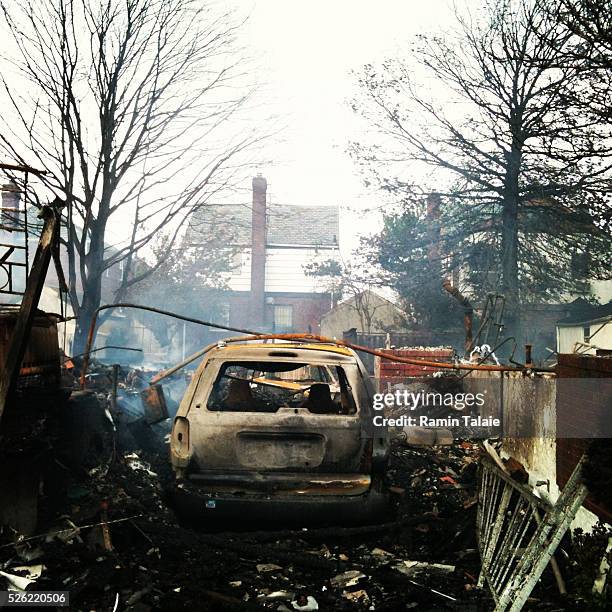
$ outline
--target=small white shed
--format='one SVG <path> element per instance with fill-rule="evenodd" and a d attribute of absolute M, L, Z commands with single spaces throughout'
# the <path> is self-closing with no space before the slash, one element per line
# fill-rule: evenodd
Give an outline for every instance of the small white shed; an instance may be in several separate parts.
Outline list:
<path fill-rule="evenodd" d="M 562 353 L 569 353 L 596 354 L 597 350 L 612 350 L 612 300 L 608 304 L 600 305 L 594 305 L 589 311 L 574 315 L 557 322 L 556 328 L 557 336 L 557 352 Z"/>

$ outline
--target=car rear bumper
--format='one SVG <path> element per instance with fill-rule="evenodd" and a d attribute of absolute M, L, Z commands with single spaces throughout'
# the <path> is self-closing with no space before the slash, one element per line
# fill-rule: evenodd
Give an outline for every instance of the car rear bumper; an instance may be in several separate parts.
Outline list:
<path fill-rule="evenodd" d="M 393 514 L 393 506 L 387 492 L 380 483 L 373 482 L 365 492 L 353 495 L 328 493 L 324 495 L 291 493 L 268 494 L 264 493 L 231 493 L 215 491 L 192 482 L 184 482 L 174 486 L 172 493 L 173 506 L 180 518 L 200 527 L 213 526 L 221 523 L 233 530 L 261 527 L 344 525 L 362 525 L 389 521 Z"/>
<path fill-rule="evenodd" d="M 366 474 L 322 474 L 286 472 L 255 472 L 235 472 L 231 473 L 201 472 L 188 475 L 187 480 L 192 484 L 217 493 L 243 494 L 306 495 L 324 496 L 331 495 L 360 495 L 365 493 L 372 487 L 372 481 L 370 476 Z"/>

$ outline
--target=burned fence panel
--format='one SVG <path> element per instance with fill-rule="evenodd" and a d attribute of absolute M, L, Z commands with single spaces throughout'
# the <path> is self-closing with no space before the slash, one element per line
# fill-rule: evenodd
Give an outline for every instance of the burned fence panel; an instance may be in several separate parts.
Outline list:
<path fill-rule="evenodd" d="M 529 489 L 515 481 L 491 460 L 485 458 L 481 464 L 477 521 L 477 534 L 482 563 L 478 585 L 482 587 L 486 582 L 495 600 L 495 612 L 518 612 L 522 608 L 551 559 L 562 538 L 585 498 L 587 491 L 581 479 L 582 460 L 578 465 L 554 506 L 533 495 Z"/>

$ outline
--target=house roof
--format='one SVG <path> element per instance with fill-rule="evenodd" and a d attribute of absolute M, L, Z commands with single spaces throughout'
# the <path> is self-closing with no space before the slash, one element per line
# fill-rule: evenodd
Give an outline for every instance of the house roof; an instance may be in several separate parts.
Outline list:
<path fill-rule="evenodd" d="M 351 296 L 335 305 L 335 306 L 321 316 L 322 320 L 334 315 L 338 311 L 349 307 L 356 302 L 357 298 L 361 296 L 367 295 L 369 300 L 371 300 L 379 305 L 385 304 L 391 307 L 400 315 L 405 316 L 406 314 L 402 308 L 390 300 L 369 289 L 364 289 L 363 291 Z"/>
<path fill-rule="evenodd" d="M 571 314 L 556 323 L 560 326 L 566 326 L 584 324 L 609 318 L 612 318 L 612 300 L 606 304 L 600 305 L 595 305 L 588 302 L 581 297 L 571 303 Z"/>
<path fill-rule="evenodd" d="M 337 206 L 302 206 L 272 205 L 269 209 L 267 244 L 299 244 L 329 246 L 337 246 L 339 230 L 339 210 Z"/>
<path fill-rule="evenodd" d="M 339 206 L 300 206 L 273 204 L 267 206 L 267 245 L 319 246 L 337 246 L 339 231 Z M 194 243 L 208 242 L 211 237 L 221 234 L 225 236 L 228 243 L 235 245 L 248 245 L 251 241 L 251 205 L 224 204 L 206 206 L 194 214 L 187 231 L 187 240 Z"/>

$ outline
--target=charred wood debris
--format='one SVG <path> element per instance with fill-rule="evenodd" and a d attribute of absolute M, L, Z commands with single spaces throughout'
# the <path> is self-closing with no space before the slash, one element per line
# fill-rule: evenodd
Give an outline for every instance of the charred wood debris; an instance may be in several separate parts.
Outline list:
<path fill-rule="evenodd" d="M 189 380 L 179 367 L 159 373 L 96 362 L 95 350 L 58 362 L 57 317 L 35 309 L 57 235 L 51 214 L 47 216 L 50 240 L 40 242 L 36 260 L 41 263 L 19 308 L 0 308 L 0 325 L 10 350 L 2 356 L 6 364 L 22 363 L 21 368 L 4 368 L 0 442 L 0 590 L 68 590 L 71 610 L 181 610 L 267 609 L 276 610 L 489 610 L 516 590 L 524 599 L 524 609 L 553 610 L 585 609 L 585 603 L 605 606 L 605 590 L 598 602 L 591 597 L 593 583 L 606 575 L 601 561 L 611 534 L 603 528 L 570 539 L 560 527 L 553 551 L 555 571 L 532 572 L 529 589 L 513 584 L 498 591 L 482 588 L 486 569 L 494 571 L 495 550 L 508 553 L 500 534 L 514 506 L 483 518 L 482 493 L 492 481 L 480 477 L 483 455 L 495 456 L 495 449 L 470 442 L 472 432 L 466 431 L 465 439 L 437 438 L 427 446 L 408 437 L 394 439 L 385 479 L 396 505 L 393 518 L 381 523 L 356 526 L 301 527 L 262 530 L 244 521 L 209 524 L 205 513 L 197 525 L 181 523 L 171 504 L 174 478 L 167 455 L 172 418 Z M 500 507 L 514 496 L 516 508 L 522 507 L 521 470 L 501 464 L 489 499 Z M 464 376 L 455 370 L 479 368 L 497 371 L 514 368 L 496 365 L 434 364 L 445 368 L 448 375 L 435 379 L 437 385 L 460 385 Z M 541 532 L 538 522 L 556 529 L 563 521 L 545 508 L 541 519 L 533 512 L 535 533 Z M 533 546 L 511 550 L 509 567 L 524 554 L 538 553 Z M 559 596 L 559 571 L 569 584 L 569 595 Z M 591 461 L 590 480 L 606 481 L 607 473 L 593 468 Z M 579 503 L 584 492 L 581 484 L 569 502 Z M 399 362 L 420 365 L 428 361 L 394 357 Z M 165 395 L 150 383 L 164 378 Z M 477 538 L 477 527 L 492 524 Z M 304 339 L 300 336 L 285 335 L 284 340 Z M 541 546 L 551 549 L 545 537 Z M 314 341 L 329 340 L 308 335 Z M 356 347 L 380 355 L 380 351 Z"/>
<path fill-rule="evenodd" d="M 210 530 L 204 523 L 197 526 L 180 524 L 166 495 L 173 477 L 166 455 L 171 418 L 153 424 L 142 408 L 141 393 L 153 373 L 92 362 L 87 391 L 73 391 L 71 397 L 46 398 L 44 410 L 35 410 L 26 430 L 11 429 L 13 453 L 2 460 L 23 460 L 24 453 L 37 458 L 44 488 L 39 492 L 36 530 L 25 536 L 5 527 L 0 535 L 0 589 L 70 590 L 72 610 L 175 610 L 180 609 L 365 610 L 493 610 L 494 603 L 486 589 L 476 588 L 481 564 L 476 540 L 477 478 L 480 445 L 466 440 L 439 446 L 418 447 L 401 440 L 394 441 L 387 475 L 388 483 L 397 503 L 397 514 L 392 522 L 356 527 L 337 526 L 259 531 L 251 525 L 232 524 Z M 571 586 L 593 585 L 584 562 L 599 559 L 608 534 L 602 531 L 563 541 L 556 557 Z M 552 572 L 545 572 L 524 608 L 538 610 L 584 609 L 584 601 L 571 597 L 560 598 Z M 179 376 L 167 398 L 171 413 L 187 382 Z M 64 382 L 76 385 L 79 359 L 63 370 Z M 10 415 L 1 434 L 6 439 Z"/>

